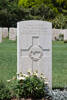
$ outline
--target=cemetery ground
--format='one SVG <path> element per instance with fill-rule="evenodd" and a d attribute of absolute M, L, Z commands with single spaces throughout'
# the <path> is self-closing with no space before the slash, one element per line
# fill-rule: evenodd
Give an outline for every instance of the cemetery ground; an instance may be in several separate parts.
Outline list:
<path fill-rule="evenodd" d="M 53 71 L 52 75 L 53 79 L 53 88 L 63 88 L 67 86 L 67 44 L 62 41 L 56 41 L 54 42 L 53 43 L 53 57 L 52 55 L 53 59 L 53 68 L 52 72 Z M 0 44 L 0 80 L 6 81 L 6 80 L 10 79 L 14 76 L 16 75 L 17 69 L 16 70 L 17 66 L 17 45 L 16 41 L 11 41 L 7 39 L 9 38 L 5 39 L 4 38 L 3 43 Z"/>

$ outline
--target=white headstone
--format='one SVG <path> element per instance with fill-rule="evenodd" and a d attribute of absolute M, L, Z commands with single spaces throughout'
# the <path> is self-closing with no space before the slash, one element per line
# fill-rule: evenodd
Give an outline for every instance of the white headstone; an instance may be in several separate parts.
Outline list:
<path fill-rule="evenodd" d="M 67 29 L 65 29 L 64 32 L 64 42 L 67 42 Z"/>
<path fill-rule="evenodd" d="M 2 28 L 0 28 L 0 44 L 2 41 Z"/>
<path fill-rule="evenodd" d="M 60 29 L 52 29 L 53 33 L 52 31 L 52 40 L 59 40 Z"/>
<path fill-rule="evenodd" d="M 49 22 L 43 21 L 33 20 L 31 21 L 26 21 L 18 22 L 17 27 L 17 62 L 18 60 L 17 65 L 17 73 L 23 72 L 24 73 L 28 73 L 26 72 L 30 69 L 33 72 L 37 70 L 38 70 L 39 74 L 42 73 L 45 75 L 49 82 L 50 89 L 52 86 L 52 24 Z"/>
<path fill-rule="evenodd" d="M 64 29 L 59 29 L 59 34 L 63 34 L 64 36 Z"/>
<path fill-rule="evenodd" d="M 16 40 L 17 34 L 17 29 L 15 28 L 9 28 L 9 40 Z"/>
<path fill-rule="evenodd" d="M 8 36 L 8 28 L 2 28 L 2 30 L 3 38 L 9 37 Z"/>
<path fill-rule="evenodd" d="M 64 35 L 65 30 L 61 29 L 52 29 L 52 40 L 60 40 L 60 35 L 61 35 L 65 36 Z"/>

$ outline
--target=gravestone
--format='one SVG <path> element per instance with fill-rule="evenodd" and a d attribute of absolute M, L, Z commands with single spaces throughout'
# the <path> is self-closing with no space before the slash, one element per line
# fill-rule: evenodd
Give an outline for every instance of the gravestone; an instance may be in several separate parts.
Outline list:
<path fill-rule="evenodd" d="M 8 28 L 2 28 L 2 30 L 3 38 L 9 37 L 8 36 Z"/>
<path fill-rule="evenodd" d="M 52 29 L 52 40 L 60 40 L 59 37 L 60 35 L 64 35 L 64 31 L 66 30 L 60 29 Z"/>
<path fill-rule="evenodd" d="M 28 70 L 31 70 L 33 72 L 37 70 L 38 70 L 39 74 L 41 73 L 45 74 L 44 75 L 48 80 L 50 89 L 52 86 L 52 24 L 49 22 L 43 21 L 33 20 L 31 21 L 26 21 L 18 22 L 17 27 L 17 62 L 18 60 L 17 65 L 17 73 L 20 74 L 18 73 L 22 72 L 26 74 Z"/>
<path fill-rule="evenodd" d="M 60 29 L 52 29 L 52 40 L 59 40 Z"/>
<path fill-rule="evenodd" d="M 2 28 L 0 28 L 0 44 L 2 41 Z"/>
<path fill-rule="evenodd" d="M 15 28 L 9 28 L 9 40 L 16 40 L 17 33 L 17 29 Z"/>
<path fill-rule="evenodd" d="M 64 42 L 66 42 L 67 44 L 67 29 L 65 29 L 64 32 Z"/>
<path fill-rule="evenodd" d="M 64 29 L 59 29 L 59 34 L 60 34 L 64 35 Z"/>

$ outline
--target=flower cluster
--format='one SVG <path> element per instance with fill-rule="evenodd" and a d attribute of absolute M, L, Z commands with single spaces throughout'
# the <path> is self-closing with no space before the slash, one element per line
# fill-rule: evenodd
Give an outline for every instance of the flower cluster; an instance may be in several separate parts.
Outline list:
<path fill-rule="evenodd" d="M 43 73 L 39 74 L 37 70 L 34 72 L 28 71 L 27 74 L 23 74 L 21 71 L 18 75 L 17 73 L 17 77 L 13 77 L 12 79 L 8 80 L 7 81 L 7 82 L 11 82 L 13 84 L 11 85 L 13 89 L 12 91 L 15 91 L 13 92 L 14 96 L 21 98 L 42 98 L 46 95 L 47 91 L 46 87 L 47 88 L 48 87 L 49 89 L 48 84 L 48 82 L 46 78 Z"/>
<path fill-rule="evenodd" d="M 12 79 L 8 80 L 7 81 L 7 82 L 11 82 L 13 80 L 17 80 L 15 79 L 20 80 L 24 80 L 28 77 L 33 76 L 35 76 L 45 81 L 43 82 L 47 85 L 48 85 L 48 81 L 46 77 L 45 77 L 43 73 L 42 72 L 39 76 L 37 69 L 35 72 L 32 72 L 28 70 L 26 75 L 25 73 L 24 75 L 21 71 L 18 75 L 17 73 L 17 77 L 13 77 Z"/>

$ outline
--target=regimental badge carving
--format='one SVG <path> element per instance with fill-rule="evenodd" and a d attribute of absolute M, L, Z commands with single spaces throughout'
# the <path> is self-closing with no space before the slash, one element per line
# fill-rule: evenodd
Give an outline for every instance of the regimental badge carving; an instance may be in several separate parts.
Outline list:
<path fill-rule="evenodd" d="M 34 46 L 32 47 L 31 48 L 29 53 L 29 57 L 34 61 L 37 61 L 41 59 L 43 55 L 43 52 L 41 47 L 39 46 Z"/>

